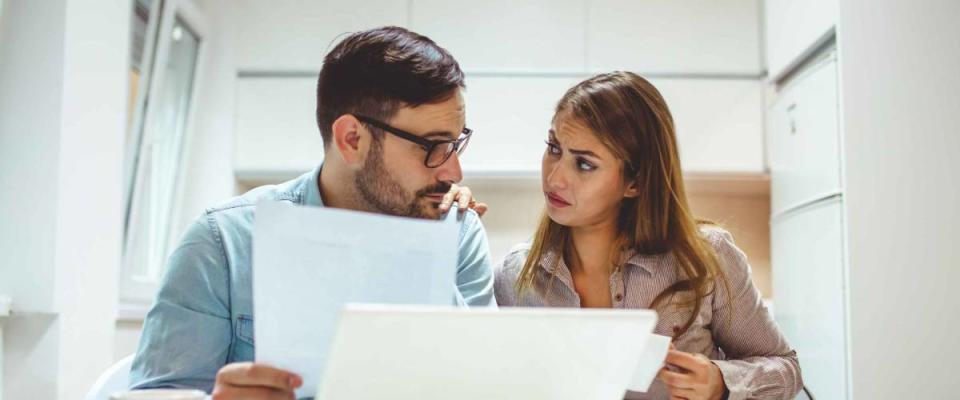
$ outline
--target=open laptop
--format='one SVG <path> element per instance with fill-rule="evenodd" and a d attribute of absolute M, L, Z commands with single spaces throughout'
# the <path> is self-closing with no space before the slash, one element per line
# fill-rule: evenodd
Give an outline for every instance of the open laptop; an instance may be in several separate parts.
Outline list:
<path fill-rule="evenodd" d="M 543 308 L 466 309 L 452 307 L 351 304 L 343 308 L 333 340 L 330 354 L 316 398 L 320 400 L 407 399 L 577 399 L 610 400 L 622 399 L 657 320 L 656 312 L 646 310 L 598 310 Z"/>

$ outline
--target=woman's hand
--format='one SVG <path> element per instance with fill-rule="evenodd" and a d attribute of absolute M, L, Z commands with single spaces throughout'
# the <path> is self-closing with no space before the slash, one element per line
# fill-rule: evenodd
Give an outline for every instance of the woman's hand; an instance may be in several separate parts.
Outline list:
<path fill-rule="evenodd" d="M 473 209 L 478 215 L 482 217 L 488 208 L 487 204 L 477 201 L 473 196 L 471 191 L 468 187 L 455 184 L 453 184 L 450 189 L 443 198 L 439 206 L 441 212 L 447 212 L 455 200 L 460 211 L 464 211 L 468 208 Z"/>
<path fill-rule="evenodd" d="M 665 383 L 669 391 L 671 400 L 677 399 L 694 400 L 719 400 L 724 398 L 726 390 L 720 369 L 706 357 L 701 354 L 695 354 L 679 351 L 671 346 L 666 358 L 666 364 L 678 367 L 676 372 L 671 370 L 666 367 L 662 368 L 658 374 L 658 378 Z"/>

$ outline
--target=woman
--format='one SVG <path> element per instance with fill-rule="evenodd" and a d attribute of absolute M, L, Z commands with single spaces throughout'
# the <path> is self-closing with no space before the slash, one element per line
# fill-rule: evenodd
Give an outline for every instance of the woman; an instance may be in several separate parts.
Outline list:
<path fill-rule="evenodd" d="M 660 93 L 646 80 L 628 71 L 598 75 L 570 88 L 557 105 L 542 162 L 542 184 L 547 207 L 532 242 L 515 246 L 495 274 L 495 294 L 501 306 L 648 308 L 657 310 L 660 318 L 654 332 L 675 338 L 657 381 L 647 394 L 627 393 L 628 398 L 714 399 L 793 398 L 802 386 L 798 360 L 766 311 L 752 282 L 746 256 L 734 245 L 731 235 L 718 227 L 693 219 L 685 195 L 672 117 Z"/>

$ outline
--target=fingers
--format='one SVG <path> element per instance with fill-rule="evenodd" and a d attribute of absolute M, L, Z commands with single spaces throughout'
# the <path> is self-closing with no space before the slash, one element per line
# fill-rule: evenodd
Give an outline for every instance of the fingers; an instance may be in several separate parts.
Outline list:
<path fill-rule="evenodd" d="M 693 354 L 676 350 L 669 350 L 665 361 L 669 364 L 672 364 L 688 370 L 695 371 L 701 369 L 704 364 L 704 359 L 698 358 Z"/>
<path fill-rule="evenodd" d="M 474 204 L 473 209 L 481 218 L 485 214 L 488 209 L 488 207 L 486 203 L 479 203 L 479 202 Z"/>
<path fill-rule="evenodd" d="M 216 378 L 217 386 L 252 387 L 258 387 L 266 389 L 272 389 L 287 392 L 291 392 L 296 388 L 302 385 L 302 378 L 295 374 L 265 365 L 247 362 L 228 364 L 219 370 Z"/>
<path fill-rule="evenodd" d="M 671 398 L 676 398 L 692 400 L 697 399 L 704 399 L 706 398 L 703 394 L 699 393 L 694 390 L 688 389 L 670 388 L 668 387 Z"/>
<path fill-rule="evenodd" d="M 694 382 L 690 379 L 690 375 L 677 373 L 662 369 L 658 376 L 664 383 L 669 392 L 671 400 L 675 398 L 692 400 L 706 398 L 697 391 L 699 389 Z"/>
<path fill-rule="evenodd" d="M 452 184 L 448 191 L 443 197 L 439 206 L 439 207 L 442 212 L 446 212 L 450 207 L 452 203 L 458 196 L 461 190 L 460 186 L 456 184 Z"/>
<path fill-rule="evenodd" d="M 264 387 L 246 386 L 225 386 L 216 386 L 211 396 L 211 400 L 259 400 L 263 399 L 272 400 L 294 400 L 295 398 L 293 391 L 283 391 L 276 389 Z"/>
<path fill-rule="evenodd" d="M 458 202 L 459 211 L 465 211 L 469 206 L 472 201 L 474 204 L 472 196 L 472 192 L 469 188 L 465 186 L 461 186 L 459 194 L 457 204 Z"/>
<path fill-rule="evenodd" d="M 473 197 L 472 191 L 469 187 L 453 184 L 450 189 L 443 197 L 439 206 L 441 212 L 449 211 L 455 200 L 458 211 L 462 212 L 472 208 L 481 218 L 489 208 L 487 204 L 478 202 Z"/>
<path fill-rule="evenodd" d="M 662 381 L 670 388 L 677 388 L 690 389 L 694 387 L 694 382 L 688 374 L 685 374 L 673 372 L 666 369 L 661 369 L 657 376 Z"/>

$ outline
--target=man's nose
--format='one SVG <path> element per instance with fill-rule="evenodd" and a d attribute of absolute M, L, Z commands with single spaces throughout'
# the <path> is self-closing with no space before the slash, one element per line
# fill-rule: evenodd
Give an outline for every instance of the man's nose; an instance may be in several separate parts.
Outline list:
<path fill-rule="evenodd" d="M 462 170 L 458 155 L 455 151 L 444 163 L 437 167 L 437 180 L 458 183 L 463 180 Z"/>

